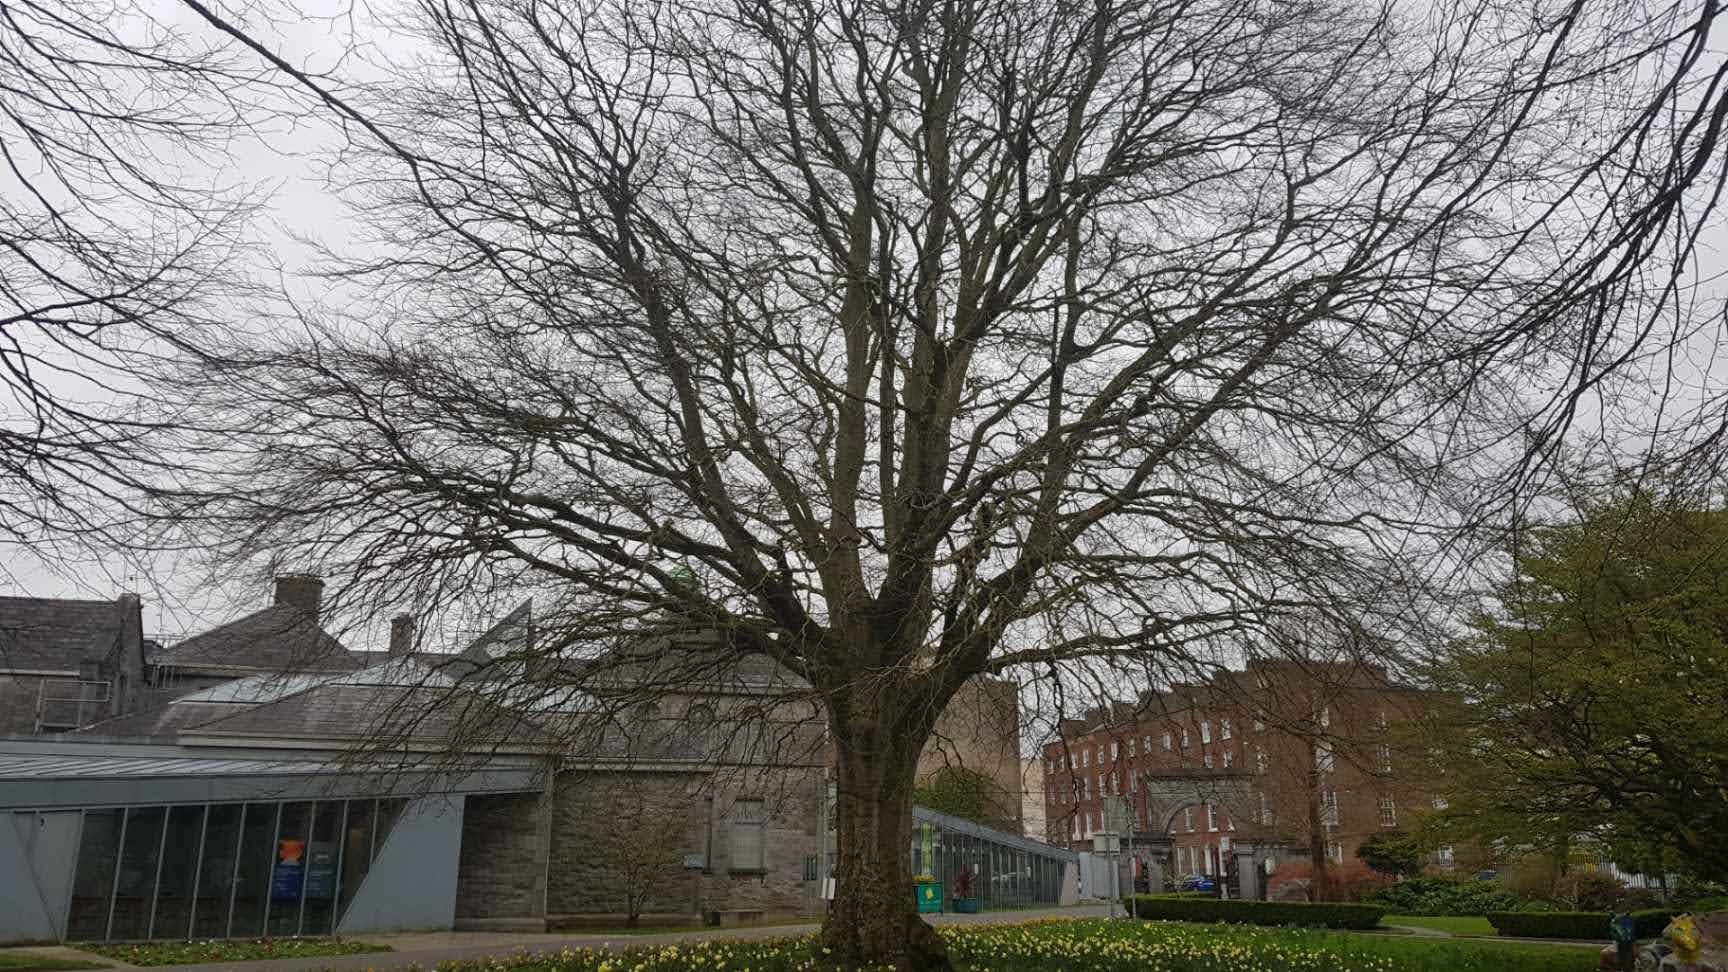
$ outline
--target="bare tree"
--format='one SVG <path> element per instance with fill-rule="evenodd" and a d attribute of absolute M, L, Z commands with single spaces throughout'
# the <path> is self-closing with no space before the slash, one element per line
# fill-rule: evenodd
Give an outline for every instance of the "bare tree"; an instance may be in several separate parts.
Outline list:
<path fill-rule="evenodd" d="M 142 486 L 170 456 L 158 433 L 177 424 L 161 411 L 145 417 L 127 406 L 164 376 L 159 360 L 195 348 L 220 316 L 214 299 L 236 293 L 233 261 L 253 199 L 239 185 L 200 174 L 202 164 L 225 153 L 245 116 L 243 100 L 260 82 L 239 71 L 220 45 L 201 45 L 149 10 L 126 0 L 71 4 L 48 0 L 23 0 L 0 8 L 0 278 L 0 543 L 28 543 L 39 553 L 53 540 L 99 532 L 143 507 Z"/>
<path fill-rule="evenodd" d="M 1384 595 L 1437 583 L 1460 538 L 1554 441 L 1590 390 L 1612 387 L 1621 367 L 1693 333 L 1666 298 L 1721 181 L 1722 66 L 1710 59 L 1715 4 L 1445 2 L 1416 9 L 1314 0 L 1178 3 L 884 0 L 725 3 L 498 0 L 406 4 L 421 56 L 386 84 L 340 90 L 308 76 L 199 0 L 187 4 L 315 92 L 354 137 L 336 173 L 372 240 L 332 276 L 344 303 L 301 321 L 300 337 L 236 350 L 225 366 L 179 385 L 231 428 L 194 471 L 208 498 L 184 509 L 237 561 L 264 555 L 319 568 L 380 600 L 447 592 L 538 589 L 562 607 L 539 649 L 606 663 L 592 648 L 666 615 L 721 632 L 715 653 L 769 658 L 812 686 L 834 747 L 839 799 L 839 886 L 822 937 L 842 958 L 926 969 L 945 965 L 941 940 L 914 913 L 907 853 L 915 766 L 943 706 L 974 676 L 1162 680 L 1219 662 L 1287 615 L 1343 630 L 1400 620 Z"/>

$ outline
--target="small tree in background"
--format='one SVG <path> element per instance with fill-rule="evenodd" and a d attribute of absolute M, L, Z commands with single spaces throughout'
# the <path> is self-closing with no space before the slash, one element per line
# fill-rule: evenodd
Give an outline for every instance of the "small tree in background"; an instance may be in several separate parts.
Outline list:
<path fill-rule="evenodd" d="M 1357 851 L 1357 857 L 1371 869 L 1379 873 L 1399 878 L 1412 876 L 1421 872 L 1425 855 L 1423 849 L 1415 838 L 1401 831 L 1386 831 L 1374 835 L 1362 843 Z"/>
<path fill-rule="evenodd" d="M 1432 820 L 1441 833 L 1549 855 L 1554 877 L 1564 876 L 1575 850 L 1592 861 L 1600 848 L 1622 858 L 1671 863 L 1679 872 L 1714 880 L 1728 874 L 1728 804 L 1719 791 L 1728 764 L 1728 639 L 1728 516 L 1719 497 L 1662 496 L 1639 486 L 1598 493 L 1580 492 L 1564 521 L 1530 528 L 1518 537 L 1512 575 L 1495 591 L 1497 607 L 1476 621 L 1477 636 L 1455 648 L 1437 669 L 1436 682 L 1447 691 L 1429 729 L 1450 804 Z"/>
<path fill-rule="evenodd" d="M 996 816 L 995 809 L 1003 798 L 999 787 L 985 774 L 959 767 L 944 767 L 934 772 L 914 790 L 915 805 L 991 827 Z"/>

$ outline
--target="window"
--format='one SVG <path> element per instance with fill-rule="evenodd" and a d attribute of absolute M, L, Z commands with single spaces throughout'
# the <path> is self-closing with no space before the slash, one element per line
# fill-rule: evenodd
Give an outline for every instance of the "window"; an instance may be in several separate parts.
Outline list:
<path fill-rule="evenodd" d="M 1143 752 L 1150 756 L 1153 751 L 1152 737 L 1148 734 L 1143 741 Z M 1169 748 L 1167 744 L 1165 748 Z M 1168 738 L 1166 733 L 1166 739 Z"/>
<path fill-rule="evenodd" d="M 1195 829 L 1193 808 L 1191 806 L 1184 809 L 1183 813 L 1184 817 L 1184 824 L 1186 832 L 1193 832 Z"/>
<path fill-rule="evenodd" d="M 1173 746 L 1172 734 L 1167 731 L 1162 734 L 1162 746 L 1164 750 L 1168 751 L 1172 750 Z"/>
<path fill-rule="evenodd" d="M 1447 845 L 1438 849 L 1436 853 L 1439 865 L 1443 868 L 1448 869 L 1452 869 L 1455 865 L 1454 849 L 1451 845 Z"/>
<path fill-rule="evenodd" d="M 1206 804 L 1207 829 L 1211 832 L 1215 832 L 1219 829 L 1216 808 L 1213 804 Z"/>
<path fill-rule="evenodd" d="M 1315 744 L 1315 761 L 1316 769 L 1320 772 L 1333 772 L 1335 765 L 1334 753 L 1329 742 L 1322 741 Z"/>
<path fill-rule="evenodd" d="M 1214 764 L 1213 756 L 1211 752 L 1205 752 L 1203 755 L 1203 766 L 1208 769 L 1213 768 Z"/>
<path fill-rule="evenodd" d="M 1180 747 L 1185 750 L 1190 745 L 1190 737 L 1188 729 L 1185 727 L 1181 729 Z"/>
<path fill-rule="evenodd" d="M 1076 768 L 1075 761 L 1075 756 L 1071 751 L 1068 755 L 1068 767 L 1070 771 L 1074 770 Z"/>
<path fill-rule="evenodd" d="M 1209 720 L 1202 720 L 1200 726 L 1201 740 L 1203 744 L 1208 744 L 1212 742 L 1212 735 L 1211 724 Z"/>
<path fill-rule="evenodd" d="M 1394 798 L 1390 794 L 1381 796 L 1379 803 L 1380 825 L 1385 828 L 1395 828 L 1397 824 L 1396 810 Z"/>
<path fill-rule="evenodd" d="M 1256 746 L 1255 753 L 1256 772 L 1261 775 L 1265 775 L 1268 770 L 1268 758 L 1266 752 L 1262 749 Z"/>
<path fill-rule="evenodd" d="M 1082 796 L 1084 800 L 1091 800 L 1091 781 L 1089 777 L 1082 780 Z"/>
<path fill-rule="evenodd" d="M 1119 759 L 1119 744 L 1113 741 L 1110 745 L 1109 749 L 1111 761 L 1115 761 Z"/>
<path fill-rule="evenodd" d="M 1227 718 L 1221 721 L 1220 730 L 1222 740 L 1228 740 L 1232 739 L 1233 735 L 1231 720 Z"/>
<path fill-rule="evenodd" d="M 1090 768 L 1091 749 L 1087 749 L 1082 752 L 1081 764 L 1082 768 Z"/>
<path fill-rule="evenodd" d="M 1262 720 L 1256 719 L 1253 723 L 1253 730 L 1256 732 L 1262 732 L 1265 728 L 1265 724 Z"/>
<path fill-rule="evenodd" d="M 1128 755 L 1131 760 L 1137 756 L 1136 746 L 1136 742 L 1134 739 L 1130 739 L 1128 743 Z"/>
<path fill-rule="evenodd" d="M 757 799 L 735 801 L 732 811 L 730 842 L 730 871 L 765 871 L 766 832 L 767 820 L 764 801 Z"/>
<path fill-rule="evenodd" d="M 1342 864 L 1343 860 L 1342 845 L 1335 841 L 1329 843 L 1328 850 L 1328 856 L 1335 863 Z"/>
<path fill-rule="evenodd" d="M 1227 769 L 1232 768 L 1234 760 L 1234 755 L 1233 751 L 1227 750 L 1223 752 L 1223 768 Z"/>
<path fill-rule="evenodd" d="M 124 811 L 119 809 L 87 810 L 83 818 L 83 829 L 75 868 L 69 918 L 66 935 L 69 940 L 100 940 L 105 938 Z"/>
<path fill-rule="evenodd" d="M 1437 796 L 1432 799 L 1432 806 L 1434 810 L 1439 811 L 1447 809 L 1449 805 L 1448 801 L 1443 797 Z"/>
<path fill-rule="evenodd" d="M 1383 774 L 1390 774 L 1392 771 L 1392 751 L 1390 745 L 1382 744 L 1377 747 L 1377 760 L 1379 772 Z"/>
<path fill-rule="evenodd" d="M 1320 712 L 1318 717 L 1319 725 L 1323 728 L 1329 728 L 1331 723 L 1329 707 L 1323 707 Z"/>
<path fill-rule="evenodd" d="M 1259 795 L 1260 810 L 1259 815 L 1261 825 L 1270 827 L 1274 825 L 1275 819 L 1268 797 L 1263 791 Z"/>
<path fill-rule="evenodd" d="M 1103 747 L 1099 745 L 1097 752 L 1097 763 L 1100 767 L 1105 764 L 1105 751 Z"/>

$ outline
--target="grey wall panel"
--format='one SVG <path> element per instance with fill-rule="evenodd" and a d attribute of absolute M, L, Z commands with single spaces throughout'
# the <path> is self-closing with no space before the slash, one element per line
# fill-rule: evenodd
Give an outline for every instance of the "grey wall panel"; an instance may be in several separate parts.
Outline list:
<path fill-rule="evenodd" d="M 77 842 L 79 813 L 7 813 L 0 816 L 0 944 L 57 941 L 63 932 Z"/>
<path fill-rule="evenodd" d="M 337 929 L 339 935 L 372 932 L 450 929 L 454 923 L 464 801 L 463 796 L 427 796 L 411 800 L 389 834 Z"/>

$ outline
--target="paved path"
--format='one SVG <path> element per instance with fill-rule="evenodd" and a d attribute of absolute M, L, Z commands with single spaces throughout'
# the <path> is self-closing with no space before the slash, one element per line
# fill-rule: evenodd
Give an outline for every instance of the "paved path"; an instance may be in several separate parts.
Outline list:
<path fill-rule="evenodd" d="M 818 924 L 812 923 L 738 927 L 636 935 L 576 933 L 568 934 L 448 933 L 354 936 L 360 940 L 391 945 L 394 951 L 340 956 L 172 966 L 172 972 L 315 972 L 326 969 L 338 972 L 385 972 L 413 966 L 428 970 L 444 961 L 483 958 L 514 952 L 547 953 L 569 948 L 610 946 L 620 948 L 725 939 L 753 939 L 798 936 L 816 931 Z M 1015 923 L 1050 917 L 1079 918 L 1102 917 L 1110 912 L 1107 904 L 1087 904 L 1068 907 L 990 912 L 973 915 L 931 915 L 933 925 Z"/>

